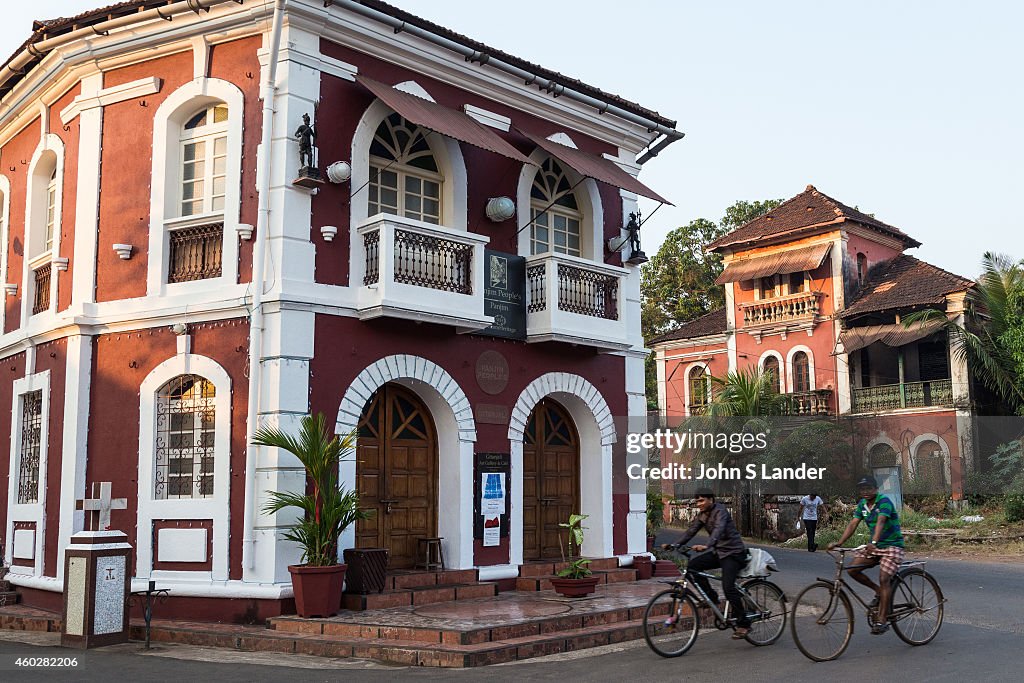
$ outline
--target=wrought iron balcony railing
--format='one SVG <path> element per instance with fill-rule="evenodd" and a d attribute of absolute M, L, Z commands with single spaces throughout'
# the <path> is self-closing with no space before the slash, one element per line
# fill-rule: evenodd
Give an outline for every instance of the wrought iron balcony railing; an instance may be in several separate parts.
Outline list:
<path fill-rule="evenodd" d="M 873 412 L 880 412 L 910 408 L 953 406 L 953 396 L 952 383 L 950 379 L 922 381 L 853 389 L 853 402 L 852 409 L 854 413 Z"/>

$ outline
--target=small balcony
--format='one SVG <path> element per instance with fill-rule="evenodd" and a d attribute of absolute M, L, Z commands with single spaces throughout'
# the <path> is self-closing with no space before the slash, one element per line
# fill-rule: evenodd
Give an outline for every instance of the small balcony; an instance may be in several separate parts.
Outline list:
<path fill-rule="evenodd" d="M 822 292 L 805 292 L 781 297 L 740 304 L 743 316 L 743 327 L 748 328 L 767 326 L 796 322 L 816 322 L 820 311 Z"/>
<path fill-rule="evenodd" d="M 169 256 L 168 283 L 179 283 L 220 277 L 222 273 L 223 222 L 173 229 L 169 235 Z"/>
<path fill-rule="evenodd" d="M 483 293 L 484 249 L 489 237 L 450 229 L 398 216 L 377 214 L 357 229 L 358 245 L 354 254 L 353 272 L 359 277 L 357 305 L 361 320 L 386 316 L 451 325 L 462 331 L 479 330 L 491 324 L 493 319 L 484 315 Z"/>
<path fill-rule="evenodd" d="M 558 341 L 589 346 L 607 350 L 620 350 L 630 347 L 622 311 L 622 282 L 627 270 L 561 254 L 545 253 L 527 257 L 526 277 L 527 283 L 527 342 Z"/>
<path fill-rule="evenodd" d="M 954 407 L 952 383 L 950 379 L 936 380 L 883 385 L 879 386 L 853 389 L 852 413 L 884 412 L 913 408 L 942 407 Z"/>
<path fill-rule="evenodd" d="M 788 416 L 826 416 L 834 414 L 831 404 L 831 398 L 833 393 L 831 389 L 820 389 L 811 391 L 789 393 L 782 396 L 786 400 L 783 409 L 783 413 Z"/>

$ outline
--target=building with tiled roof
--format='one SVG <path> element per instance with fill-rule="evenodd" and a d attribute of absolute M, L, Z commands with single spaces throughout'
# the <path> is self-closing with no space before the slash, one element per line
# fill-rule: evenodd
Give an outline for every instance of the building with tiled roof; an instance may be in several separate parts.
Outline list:
<path fill-rule="evenodd" d="M 925 489 L 960 497 L 964 473 L 975 465 L 970 432 L 960 433 L 972 411 L 974 385 L 962 356 L 954 353 L 941 321 L 905 324 L 908 313 L 935 308 L 962 325 L 966 300 L 974 282 L 903 253 L 920 244 L 901 230 L 810 187 L 769 212 L 711 243 L 707 249 L 722 255 L 724 268 L 717 282 L 724 287 L 726 307 L 651 340 L 656 355 L 659 409 L 669 422 L 704 412 L 713 395 L 712 377 L 725 377 L 728 372 L 752 367 L 770 375 L 774 390 L 788 398 L 786 411 L 793 417 L 849 420 L 856 425 L 864 467 L 888 477 L 893 466 Z"/>
<path fill-rule="evenodd" d="M 283 539 L 292 516 L 265 512 L 270 492 L 306 492 L 306 479 L 293 455 L 253 444 L 257 428 L 276 425 L 293 434 L 305 414 L 324 414 L 332 436 L 356 434 L 354 451 L 337 476 L 373 516 L 344 530 L 337 551 L 374 549 L 392 573 L 413 569 L 427 550 L 457 577 L 514 583 L 524 563 L 557 558 L 559 525 L 573 512 L 590 516 L 583 553 L 612 565 L 646 551 L 644 483 L 625 479 L 627 456 L 617 415 L 646 414 L 638 268 L 628 243 L 623 217 L 637 212 L 638 195 L 660 197 L 636 177 L 645 161 L 682 136 L 670 118 L 592 85 L 493 48 L 377 0 L 136 0 L 37 23 L 0 72 L 0 452 L 0 528 L 7 576 L 27 605 L 60 608 L 66 548 L 88 521 L 76 504 L 99 482 L 126 503 L 108 515 L 135 550 L 127 575 L 136 591 L 154 581 L 171 592 L 161 616 L 231 622 L 259 620 L 294 609 L 293 568 L 305 560 L 296 544 Z M 480 483 L 484 471 L 502 498 L 481 508 Z M 391 600 L 411 604 L 413 591 L 392 582 Z M 539 23 L 532 33 L 557 39 L 561 28 Z M 622 61 L 646 69 L 636 52 Z M 494 582 L 469 588 L 494 594 Z M 365 607 L 364 595 L 345 603 Z"/>

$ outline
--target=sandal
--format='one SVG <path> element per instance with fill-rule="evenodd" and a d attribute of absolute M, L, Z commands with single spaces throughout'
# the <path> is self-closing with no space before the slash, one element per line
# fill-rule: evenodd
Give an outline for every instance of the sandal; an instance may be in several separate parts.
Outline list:
<path fill-rule="evenodd" d="M 750 628 L 744 627 L 737 627 L 731 637 L 732 639 L 737 640 L 742 640 L 746 638 L 749 633 Z"/>

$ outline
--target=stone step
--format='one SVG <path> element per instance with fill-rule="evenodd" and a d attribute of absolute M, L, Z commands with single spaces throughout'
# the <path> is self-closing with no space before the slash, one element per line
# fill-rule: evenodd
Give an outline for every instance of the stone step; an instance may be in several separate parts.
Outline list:
<path fill-rule="evenodd" d="M 642 618 L 630 620 L 607 623 L 590 623 L 584 626 L 518 635 L 512 629 L 502 633 L 503 639 L 472 643 L 430 642 L 414 640 L 397 630 L 388 632 L 388 637 L 356 636 L 296 633 L 227 625 L 193 623 L 189 624 L 155 623 L 151 635 L 153 642 L 172 642 L 245 651 L 259 651 L 304 654 L 324 657 L 367 658 L 389 663 L 410 666 L 473 667 L 527 659 L 545 655 L 584 649 L 642 638 Z M 132 624 L 132 639 L 144 638 L 142 625 Z"/>
<path fill-rule="evenodd" d="M 19 600 L 19 596 L 18 593 L 12 590 L 0 590 L 0 606 L 11 605 L 17 604 Z"/>
<path fill-rule="evenodd" d="M 343 594 L 342 609 L 358 611 L 410 606 L 419 606 L 434 603 L 477 598 L 492 597 L 498 593 L 495 583 L 483 582 L 461 584 L 432 585 L 386 590 L 382 593 L 360 594 Z"/>
<path fill-rule="evenodd" d="M 479 579 L 477 569 L 468 569 L 466 570 L 446 570 L 434 572 L 420 571 L 398 571 L 388 574 L 385 578 L 385 590 L 407 589 L 434 586 L 456 585 L 477 583 Z"/>
<path fill-rule="evenodd" d="M 568 564 L 560 561 L 541 561 L 539 562 L 528 562 L 520 566 L 519 577 L 525 577 L 548 576 L 556 574 Z M 593 570 L 611 570 L 619 568 L 618 558 L 613 557 L 611 558 L 591 558 L 588 566 Z"/>
<path fill-rule="evenodd" d="M 625 568 L 621 569 L 599 570 L 593 571 L 592 575 L 599 578 L 598 585 L 634 581 L 638 580 L 636 570 Z M 555 578 L 554 574 L 545 576 L 536 576 L 520 577 L 516 579 L 516 591 L 544 591 L 553 589 L 550 579 Z"/>

